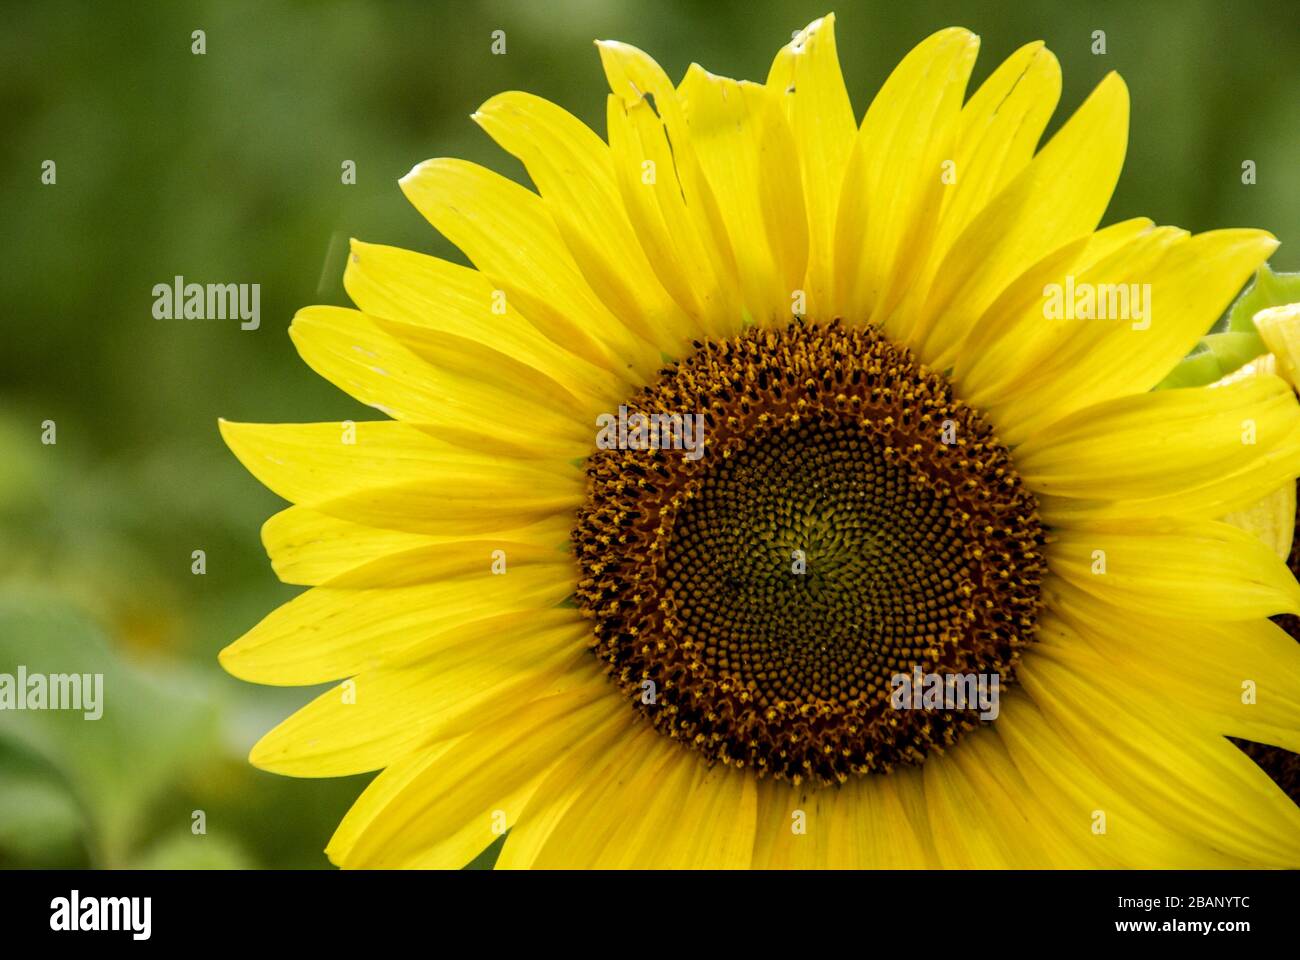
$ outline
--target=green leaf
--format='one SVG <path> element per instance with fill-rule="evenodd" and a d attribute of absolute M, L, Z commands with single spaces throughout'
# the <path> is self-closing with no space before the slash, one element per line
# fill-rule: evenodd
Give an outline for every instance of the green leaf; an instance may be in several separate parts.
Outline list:
<path fill-rule="evenodd" d="M 135 859 L 129 866 L 133 869 L 162 870 L 238 870 L 249 869 L 255 866 L 241 847 L 233 841 L 217 836 L 195 835 L 187 831 L 163 840 Z"/>
<path fill-rule="evenodd" d="M 84 867 L 83 839 L 86 832 L 85 816 L 67 786 L 51 776 L 20 768 L 12 750 L 0 748 L 0 867 Z"/>
<path fill-rule="evenodd" d="M 0 591 L 0 672 L 15 676 L 20 666 L 29 674 L 86 674 L 103 676 L 97 704 L 102 713 L 97 719 L 88 719 L 86 710 L 6 710 L 0 713 L 0 746 L 9 741 L 42 758 L 69 787 L 90 826 L 91 853 L 96 866 L 121 866 L 144 827 L 150 803 L 214 750 L 218 727 L 210 693 L 186 674 L 169 673 L 166 682 L 119 656 L 93 622 L 71 609 L 67 602 L 54 597 L 37 597 L 8 588 Z"/>

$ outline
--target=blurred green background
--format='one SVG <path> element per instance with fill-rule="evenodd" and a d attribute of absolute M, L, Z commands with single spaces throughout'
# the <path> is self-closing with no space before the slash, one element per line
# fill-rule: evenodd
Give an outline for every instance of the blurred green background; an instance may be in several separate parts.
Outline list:
<path fill-rule="evenodd" d="M 61 713 L 0 713 L 0 866 L 205 866 L 326 867 L 322 846 L 367 779 L 297 781 L 254 771 L 244 760 L 253 741 L 316 691 L 252 687 L 222 674 L 215 653 L 298 590 L 277 583 L 259 546 L 260 523 L 283 505 L 245 473 L 219 441 L 215 420 L 310 421 L 374 416 L 306 369 L 284 333 L 295 308 L 316 302 L 342 303 L 343 242 L 349 235 L 461 259 L 404 201 L 394 182 L 418 161 L 441 154 L 468 157 L 522 180 L 522 170 L 467 119 L 481 102 L 502 89 L 525 88 L 562 104 L 602 133 L 606 89 L 592 39 L 615 37 L 649 50 L 676 79 L 694 59 L 718 73 L 762 80 L 774 51 L 798 28 L 830 9 L 826 0 L 666 2 L 504 0 L 478 3 L 190 2 L 8 4 L 0 38 L 0 83 L 4 346 L 0 354 L 0 670 L 105 672 L 108 710 L 94 723 Z M 1122 72 L 1134 97 L 1128 159 L 1107 220 L 1143 214 L 1196 231 L 1229 226 L 1263 226 L 1283 240 L 1274 268 L 1300 269 L 1300 22 L 1293 2 L 1008 3 L 936 2 L 838 3 L 838 45 L 857 114 L 910 46 L 941 26 L 964 24 L 984 39 L 975 83 L 1024 41 L 1045 38 L 1064 66 L 1064 97 L 1049 134 L 1109 69 Z M 234 321 L 155 321 L 151 288 L 180 274 L 192 282 L 261 283 L 262 329 L 244 333 Z M 507 55 L 490 54 L 492 30 L 506 31 Z M 206 550 L 207 574 L 191 574 L 191 551 Z M 40 443 L 42 421 L 57 422 L 57 445 Z M 1257 162 L 1258 184 L 1240 183 L 1244 159 Z M 356 161 L 356 185 L 340 183 L 342 161 Z M 1107 54 L 1091 53 L 1093 30 L 1105 30 Z M 191 833 L 192 811 L 205 811 L 207 834 Z M 57 183 L 41 184 L 43 161 L 57 163 Z M 190 52 L 195 29 L 206 31 L 206 54 Z"/>

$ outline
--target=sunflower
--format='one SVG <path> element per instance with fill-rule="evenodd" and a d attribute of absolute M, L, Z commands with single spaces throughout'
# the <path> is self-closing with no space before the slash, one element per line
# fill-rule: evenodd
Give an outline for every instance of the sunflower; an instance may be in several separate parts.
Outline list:
<path fill-rule="evenodd" d="M 1300 275 L 1273 276 L 1267 267 L 1262 268 L 1251 288 L 1234 304 L 1233 313 L 1252 310 L 1261 298 L 1267 303 L 1282 302 L 1257 310 L 1250 319 L 1259 338 L 1255 347 L 1265 351 L 1221 378 L 1217 384 L 1226 384 L 1261 375 L 1279 375 L 1294 388 L 1300 387 L 1300 303 L 1284 303 L 1300 284 Z M 1284 559 L 1293 574 L 1300 575 L 1300 514 L 1296 513 L 1300 485 L 1287 482 L 1254 504 L 1225 516 L 1225 520 L 1249 532 L 1270 546 Z M 1293 801 L 1300 805 L 1300 755 L 1275 746 L 1236 739 L 1234 743 L 1244 751 L 1282 787 Z M 1287 614 L 1274 619 L 1293 639 L 1300 641 L 1300 618 Z M 1202 354 L 1183 362 L 1188 366 L 1202 361 Z"/>
<path fill-rule="evenodd" d="M 965 98 L 979 40 L 966 29 L 942 29 L 906 55 L 856 124 L 828 15 L 780 49 L 764 84 L 726 79 L 692 66 L 679 86 L 644 52 L 616 41 L 597 44 L 609 87 L 606 142 L 560 107 L 522 92 L 494 96 L 472 118 L 527 169 L 536 193 L 470 162 L 431 159 L 400 181 L 407 198 L 474 266 L 354 242 L 344 280 L 356 309 L 310 306 L 295 315 L 289 335 L 312 369 L 391 420 L 293 425 L 221 424 L 226 443 L 260 481 L 293 504 L 267 521 L 262 536 L 280 579 L 310 587 L 221 653 L 235 677 L 278 686 L 340 682 L 264 736 L 250 762 L 286 776 L 325 777 L 378 771 L 326 848 L 345 867 L 461 867 L 500 838 L 500 867 L 1212 867 L 1300 865 L 1300 811 L 1227 737 L 1300 749 L 1300 655 L 1270 615 L 1300 612 L 1300 588 L 1274 549 L 1222 520 L 1300 474 L 1300 407 L 1282 379 L 1260 375 L 1210 389 L 1151 390 L 1192 347 L 1277 243 L 1257 229 L 1188 233 L 1135 218 L 1098 229 L 1126 153 L 1128 93 L 1110 74 L 1040 150 L 1036 147 L 1060 94 L 1059 64 L 1040 42 L 1020 48 Z M 1131 289 L 1127 310 L 1099 309 Z"/>

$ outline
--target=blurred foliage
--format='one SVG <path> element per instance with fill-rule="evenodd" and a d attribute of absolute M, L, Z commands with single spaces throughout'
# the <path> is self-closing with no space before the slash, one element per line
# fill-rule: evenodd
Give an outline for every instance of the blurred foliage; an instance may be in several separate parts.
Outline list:
<path fill-rule="evenodd" d="M 255 772 L 243 759 L 254 739 L 316 692 L 252 687 L 221 674 L 215 652 L 297 591 L 277 584 L 259 547 L 258 526 L 280 506 L 221 447 L 215 419 L 310 421 L 373 416 L 298 362 L 283 329 L 298 306 L 344 301 L 339 276 L 348 235 L 464 260 L 405 203 L 394 182 L 420 159 L 461 155 L 520 179 L 523 171 L 467 119 L 492 93 L 520 87 L 557 101 L 603 133 L 605 86 L 591 39 L 613 36 L 650 50 L 676 78 L 696 59 L 715 72 L 762 80 L 773 52 L 797 29 L 832 7 L 824 0 L 629 2 L 566 0 L 466 3 L 236 2 L 9 4 L 0 38 L 0 112 L 7 128 L 0 140 L 5 348 L 0 354 L 0 671 L 104 671 L 108 709 L 100 722 L 56 714 L 0 714 L 0 866 L 325 866 L 322 846 L 367 778 L 302 782 Z M 975 83 L 1023 42 L 1043 38 L 1062 61 L 1065 91 L 1050 133 L 1108 70 L 1120 70 L 1134 95 L 1128 164 L 1106 219 L 1144 215 L 1193 230 L 1260 225 L 1283 239 L 1274 267 L 1299 268 L 1300 34 L 1293 2 L 920 2 L 838 3 L 839 50 L 858 115 L 899 57 L 934 29 L 960 23 L 983 36 Z M 153 320 L 151 287 L 179 274 L 191 281 L 261 283 L 262 329 L 243 333 L 234 322 Z M 207 551 L 207 575 L 190 574 L 192 550 Z M 41 421 L 57 422 L 58 444 L 40 444 Z M 492 30 L 507 34 L 507 55 L 490 55 Z M 41 185 L 42 161 L 57 162 L 57 184 Z M 1240 183 L 1245 159 L 1257 163 L 1258 185 Z M 206 812 L 207 835 L 190 833 L 192 811 Z M 342 161 L 356 161 L 357 184 L 340 183 Z M 1106 31 L 1107 55 L 1091 54 L 1093 30 Z M 193 30 L 206 31 L 206 55 L 191 54 Z"/>

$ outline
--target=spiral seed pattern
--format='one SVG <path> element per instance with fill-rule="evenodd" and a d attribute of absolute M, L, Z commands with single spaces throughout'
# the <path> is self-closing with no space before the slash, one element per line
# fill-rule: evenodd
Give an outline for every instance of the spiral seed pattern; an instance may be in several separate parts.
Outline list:
<path fill-rule="evenodd" d="M 872 330 L 795 323 L 785 330 L 752 330 L 732 340 L 696 344 L 695 354 L 665 370 L 627 406 L 641 413 L 703 413 L 706 455 L 694 462 L 675 450 L 599 450 L 588 463 L 589 493 L 572 538 L 583 573 L 577 597 L 593 625 L 594 651 L 628 699 L 663 732 L 717 761 L 792 780 L 830 783 L 924 758 L 979 722 L 973 710 L 903 711 L 890 707 L 891 678 L 919 666 L 927 673 L 997 673 L 1004 685 L 1035 630 L 1044 565 L 1037 507 L 983 416 L 954 398 L 949 383 Z"/>

